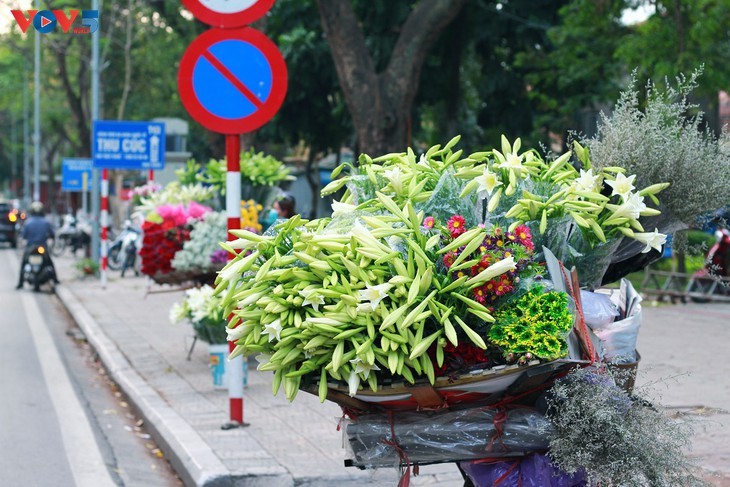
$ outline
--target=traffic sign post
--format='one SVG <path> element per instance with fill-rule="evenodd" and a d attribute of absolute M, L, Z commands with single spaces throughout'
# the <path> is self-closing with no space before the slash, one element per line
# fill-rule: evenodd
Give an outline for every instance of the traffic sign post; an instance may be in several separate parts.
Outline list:
<path fill-rule="evenodd" d="M 191 43 L 181 59 L 178 75 L 178 85 L 181 101 L 191 116 L 207 129 L 226 135 L 227 178 L 226 183 L 226 211 L 228 219 L 228 241 L 236 239 L 229 231 L 240 228 L 240 207 L 241 191 L 240 168 L 240 135 L 257 129 L 269 121 L 279 109 L 285 97 L 288 83 L 286 64 L 276 45 L 260 32 L 245 26 L 264 15 L 273 6 L 274 0 L 182 0 L 183 4 L 199 20 L 215 27 L 203 33 Z M 230 421 L 222 427 L 228 429 L 247 425 L 243 420 L 243 358 L 239 356 L 228 361 L 227 372 L 229 384 Z M 228 350 L 233 351 L 236 345 L 230 341 Z"/>
<path fill-rule="evenodd" d="M 102 121 L 94 121 L 94 137 L 92 150 L 93 168 L 99 168 L 137 170 L 148 169 L 159 170 L 164 168 L 165 146 L 165 128 L 164 123 L 158 122 Z"/>
<path fill-rule="evenodd" d="M 286 94 L 288 78 L 285 62 L 276 45 L 260 32 L 250 28 L 224 30 L 211 29 L 203 33 L 190 44 L 181 60 L 178 76 L 178 85 L 182 103 L 193 118 L 210 131 L 225 134 L 242 134 L 258 129 L 272 118 L 280 108 Z"/>

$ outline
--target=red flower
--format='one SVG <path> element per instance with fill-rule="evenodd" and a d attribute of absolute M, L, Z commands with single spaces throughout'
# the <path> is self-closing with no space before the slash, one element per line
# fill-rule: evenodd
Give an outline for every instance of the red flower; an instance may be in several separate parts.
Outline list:
<path fill-rule="evenodd" d="M 455 259 L 455 254 L 452 252 L 448 252 L 443 258 L 443 264 L 448 268 L 450 268 L 453 263 Z"/>
<path fill-rule="evenodd" d="M 464 218 L 460 215 L 453 215 L 447 222 L 447 227 L 449 231 L 452 238 L 455 238 L 462 234 L 466 232 L 466 223 Z"/>
<path fill-rule="evenodd" d="M 531 251 L 534 249 L 534 245 L 532 241 L 532 236 L 529 228 L 525 225 L 520 225 L 515 228 L 514 233 L 521 245 L 523 245 L 527 250 Z"/>

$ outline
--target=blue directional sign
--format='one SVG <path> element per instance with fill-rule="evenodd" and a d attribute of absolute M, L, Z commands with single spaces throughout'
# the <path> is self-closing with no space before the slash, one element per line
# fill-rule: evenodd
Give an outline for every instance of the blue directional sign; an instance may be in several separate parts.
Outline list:
<path fill-rule="evenodd" d="M 88 190 L 88 186 L 91 180 L 92 174 L 92 159 L 64 159 L 62 162 L 62 191 L 71 192 L 76 192 Z"/>
<path fill-rule="evenodd" d="M 162 122 L 95 121 L 92 154 L 94 168 L 141 170 L 145 169 L 160 170 L 164 168 L 165 145 L 165 126 Z"/>

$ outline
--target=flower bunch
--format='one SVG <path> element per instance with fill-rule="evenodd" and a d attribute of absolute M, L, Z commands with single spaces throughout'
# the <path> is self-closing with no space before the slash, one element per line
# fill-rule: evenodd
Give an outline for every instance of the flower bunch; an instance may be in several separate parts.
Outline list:
<path fill-rule="evenodd" d="M 225 318 L 221 304 L 221 298 L 214 295 L 214 289 L 207 284 L 199 288 L 195 288 L 185 291 L 185 296 L 182 302 L 174 304 L 169 313 L 170 321 L 174 324 L 187 319 L 191 322 L 198 338 L 208 343 L 215 344 L 221 344 L 226 343 Z"/>
<path fill-rule="evenodd" d="M 142 197 L 140 203 L 135 207 L 135 212 L 145 217 L 149 214 L 154 212 L 157 208 L 163 205 L 188 205 L 192 202 L 201 203 L 201 204 L 209 201 L 216 196 L 215 188 L 203 186 L 201 183 L 186 185 L 182 185 L 177 182 L 171 182 L 160 191 L 148 194 L 147 197 Z"/>
<path fill-rule="evenodd" d="M 151 194 L 156 193 L 162 190 L 162 186 L 158 184 L 153 181 L 150 181 L 140 186 L 134 187 L 132 190 L 132 202 L 135 206 L 139 204 L 143 198 L 148 198 Z"/>
<path fill-rule="evenodd" d="M 241 228 L 256 233 L 261 233 L 262 226 L 259 222 L 259 213 L 263 210 L 263 206 L 251 199 L 245 201 L 241 201 Z"/>
<path fill-rule="evenodd" d="M 565 338 L 573 325 L 574 318 L 568 304 L 568 297 L 564 292 L 546 291 L 540 286 L 535 286 L 523 295 L 500 308 L 495 315 L 495 321 L 490 327 L 488 337 L 491 342 L 501 347 L 506 354 L 531 354 L 536 357 L 551 360 L 567 355 L 567 346 Z"/>
<path fill-rule="evenodd" d="M 141 260 L 141 273 L 152 277 L 158 274 L 169 274 L 172 270 L 172 261 L 176 253 L 182 249 L 183 242 L 189 239 L 189 230 L 185 228 L 176 226 L 172 221 L 168 220 L 161 223 L 146 221 L 142 224 L 143 238 L 142 247 L 139 252 Z"/>
<path fill-rule="evenodd" d="M 202 219 L 192 221 L 190 233 L 190 239 L 183 243 L 183 248 L 177 252 L 171 264 L 174 269 L 184 271 L 197 270 L 202 272 L 217 267 L 213 265 L 212 257 L 216 251 L 221 250 L 218 243 L 226 240 L 227 230 L 227 219 L 224 212 L 210 212 L 203 215 Z M 224 259 L 218 263 L 226 263 L 224 250 Z"/>
<path fill-rule="evenodd" d="M 283 181 L 291 181 L 295 179 L 290 173 L 289 168 L 284 163 L 273 156 L 261 152 L 257 152 L 253 149 L 241 153 L 240 158 L 240 166 L 243 183 L 253 186 L 273 186 Z"/>
<path fill-rule="evenodd" d="M 190 228 L 189 224 L 201 218 L 212 209 L 191 201 L 188 205 L 179 204 L 175 205 L 160 205 L 155 211 L 150 213 L 142 226 L 143 234 L 143 243 L 139 253 L 141 258 L 141 272 L 146 275 L 153 276 L 157 274 L 168 274 L 173 270 L 172 261 L 178 251 L 182 250 L 184 242 L 190 239 Z"/>
<path fill-rule="evenodd" d="M 471 289 L 471 297 L 481 304 L 486 305 L 490 311 L 494 311 L 494 306 L 497 301 L 515 291 L 520 280 L 529 277 L 541 276 L 543 267 L 533 261 L 534 246 L 529 228 L 521 224 L 512 232 L 505 232 L 497 226 L 485 235 L 480 243 L 476 242 L 470 247 L 459 247 L 446 253 L 441 261 L 455 281 L 468 276 L 475 277 L 494 263 L 504 259 L 512 258 L 515 262 L 514 269 Z M 459 215 L 454 215 L 447 221 L 444 240 L 446 245 L 466 232 L 465 219 Z M 428 228 L 434 228 L 435 220 L 427 218 L 424 225 Z"/>
<path fill-rule="evenodd" d="M 424 213 L 416 213 L 409 200 L 401 208 L 388 196 L 379 193 L 372 209 L 382 206 L 391 210 L 387 213 L 360 215 L 344 233 L 330 233 L 329 227 L 338 223 L 327 218 L 306 222 L 297 216 L 276 226 L 277 235 L 263 236 L 244 231 L 233 231 L 240 238 L 229 245 L 229 251 L 243 250 L 219 274 L 217 290 L 229 289 L 223 302 L 233 317 L 229 325 L 229 338 L 237 343 L 233 354 L 261 354 L 269 358 L 259 369 L 275 371 L 274 392 L 282 386 L 290 401 L 296 395 L 302 375 L 319 374 L 321 401 L 326 397 L 327 376 L 348 382 L 351 394 L 355 395 L 363 380 L 376 391 L 379 378 L 394 376 L 413 383 L 418 376 L 426 376 L 432 384 L 435 379 L 435 366 L 427 352 L 433 343 L 436 348 L 436 366 L 441 367 L 444 359 L 443 347 L 449 342 L 454 346 L 467 341 L 482 349 L 488 348 L 483 338 L 475 329 L 493 320 L 488 308 L 468 296 L 471 289 L 515 269 L 515 259 L 511 257 L 496 261 L 476 275 L 453 280 L 449 274 L 437 272 L 436 264 L 446 253 L 463 246 L 470 248 L 480 246 L 487 234 L 482 228 L 469 229 L 441 248 L 441 234 L 428 235 L 423 230 Z"/>
<path fill-rule="evenodd" d="M 659 215 L 659 210 L 648 207 L 644 201 L 647 196 L 658 205 L 656 194 L 668 187 L 668 183 L 657 183 L 637 191 L 633 184 L 636 175 L 626 176 L 625 170 L 619 167 L 605 167 L 594 172 L 587 149 L 574 141 L 573 150 L 581 166 L 577 170 L 571 163 L 572 152 L 568 152 L 550 162 L 544 161 L 536 151 L 519 152 L 521 145 L 519 138 L 512 145 L 503 135 L 502 140 L 502 151 L 495 149 L 483 156 L 478 164 L 463 165 L 456 174 L 457 178 L 469 180 L 462 192 L 462 197 L 475 191 L 486 194 L 488 212 L 500 213 L 499 207 L 502 196 L 506 197 L 511 205 L 503 214 L 504 218 L 511 219 L 510 230 L 520 225 L 533 222 L 542 235 L 551 223 L 564 217 L 570 217 L 590 245 L 624 236 L 636 239 L 646 244 L 645 252 L 652 247 L 661 249 L 664 236 L 655 231 L 647 234 L 639 221 L 641 217 Z M 603 187 L 608 187 L 612 190 L 609 196 L 603 194 Z M 522 195 L 515 195 L 519 188 Z"/>

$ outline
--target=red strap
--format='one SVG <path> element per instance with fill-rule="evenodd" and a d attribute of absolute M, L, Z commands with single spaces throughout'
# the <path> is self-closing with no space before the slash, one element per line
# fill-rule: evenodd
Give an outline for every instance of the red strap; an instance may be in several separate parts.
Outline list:
<path fill-rule="evenodd" d="M 399 445 L 397 441 L 394 429 L 393 412 L 388 410 L 388 415 L 391 432 L 391 441 L 384 438 L 381 441 L 386 444 L 393 447 L 399 455 L 400 461 L 401 464 L 405 464 L 405 469 L 401 468 L 401 477 L 398 484 L 398 487 L 409 487 L 410 483 L 410 461 L 406 453 Z M 417 476 L 419 472 L 418 465 L 413 465 L 413 475 Z"/>
<path fill-rule="evenodd" d="M 592 362 L 597 362 L 598 358 L 590 337 L 583 313 L 580 297 L 580 289 L 575 290 L 578 286 L 573 283 L 568 278 L 565 268 L 561 262 L 559 262 L 561 271 L 566 284 L 576 305 L 578 316 L 578 321 L 577 325 L 578 329 L 578 334 L 582 340 L 585 347 L 585 353 L 584 357 Z"/>
<path fill-rule="evenodd" d="M 507 478 L 512 471 L 519 466 L 521 460 L 517 460 L 512 463 L 512 464 L 502 475 L 495 480 L 494 486 L 497 486 L 507 479 Z M 519 475 L 518 485 L 521 485 L 521 475 Z"/>

